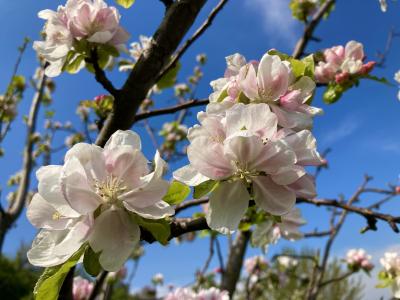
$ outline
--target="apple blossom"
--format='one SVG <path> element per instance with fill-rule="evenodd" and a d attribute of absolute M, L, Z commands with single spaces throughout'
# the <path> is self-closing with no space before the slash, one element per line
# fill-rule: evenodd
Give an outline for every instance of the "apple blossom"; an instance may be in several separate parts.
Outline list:
<path fill-rule="evenodd" d="M 164 275 L 162 273 L 159 273 L 155 274 L 152 278 L 152 280 L 153 284 L 158 285 L 163 285 L 164 281 Z"/>
<path fill-rule="evenodd" d="M 226 291 L 222 291 L 214 287 L 212 287 L 208 289 L 200 289 L 197 293 L 188 288 L 178 288 L 175 290 L 169 293 L 164 299 L 165 300 L 229 300 L 229 296 L 227 292 Z"/>
<path fill-rule="evenodd" d="M 298 260 L 292 257 L 285 255 L 281 256 L 280 255 L 277 259 L 278 263 L 285 268 L 292 269 L 290 268 L 294 268 L 299 264 Z"/>
<path fill-rule="evenodd" d="M 361 43 L 354 41 L 350 41 L 344 46 L 335 46 L 323 51 L 324 60 L 319 62 L 315 69 L 315 77 L 318 83 L 324 83 L 335 82 L 339 84 L 342 84 L 350 80 L 351 76 L 367 75 L 373 68 L 376 63 L 371 61 L 366 63 L 363 62 L 365 58 L 363 47 Z"/>
<path fill-rule="evenodd" d="M 323 112 L 321 109 L 309 106 L 306 102 L 312 97 L 315 87 L 315 83 L 310 77 L 304 76 L 297 78 L 293 75 L 291 64 L 287 61 L 282 61 L 280 57 L 276 55 L 271 55 L 267 53 L 262 58 L 260 62 L 253 61 L 247 64 L 244 57 L 239 54 L 227 57 L 227 69 L 225 72 L 225 77 L 212 82 L 211 84 L 215 92 L 210 95 L 210 108 L 214 110 L 220 110 L 232 106 L 235 102 L 252 103 L 267 103 L 278 118 L 278 123 L 281 127 L 297 129 L 312 128 L 312 117 Z"/>
<path fill-rule="evenodd" d="M 363 249 L 352 249 L 347 252 L 346 259 L 346 261 L 350 269 L 355 270 L 363 269 L 364 270 L 368 272 L 372 270 L 374 266 L 371 262 L 371 256 L 367 254 L 365 250 Z"/>
<path fill-rule="evenodd" d="M 76 43 L 82 40 L 95 44 L 106 44 L 121 50 L 130 35 L 119 25 L 120 15 L 115 7 L 108 7 L 106 3 L 102 0 L 68 0 L 64 6 L 59 6 L 57 11 L 47 10 L 40 11 L 38 16 L 47 21 L 44 27 L 45 41 L 35 41 L 33 47 L 49 64 L 46 70 L 46 75 L 50 77 L 54 77 L 59 75 L 63 69 L 70 51 L 78 51 L 76 47 Z M 82 60 L 78 70 L 84 66 L 84 60 Z"/>
<path fill-rule="evenodd" d="M 225 233 L 235 230 L 248 207 L 249 199 L 254 199 L 256 205 L 272 215 L 283 215 L 289 212 L 295 203 L 296 196 L 315 197 L 314 181 L 305 173 L 304 165 L 317 165 L 321 163 L 321 158 L 315 148 L 315 140 L 309 131 L 298 132 L 278 131 L 276 114 L 272 113 L 268 105 L 263 103 L 247 105 L 239 103 L 226 110 L 226 116 L 217 115 L 201 112 L 198 116 L 201 125 L 196 125 L 189 130 L 188 137 L 190 144 L 187 151 L 190 164 L 174 172 L 174 178 L 188 185 L 196 186 L 208 180 L 220 182 L 210 196 L 210 208 L 207 214 L 207 222 L 212 229 Z"/>
<path fill-rule="evenodd" d="M 161 219 L 174 213 L 173 209 L 166 203 L 161 200 L 168 188 L 168 184 L 162 177 L 166 165 L 157 152 L 154 158 L 155 170 L 151 173 L 147 164 L 147 160 L 141 152 L 141 142 L 139 136 L 131 131 L 118 131 L 111 136 L 104 149 L 97 146 L 84 143 L 79 143 L 75 145 L 67 152 L 63 166 L 44 167 L 48 172 L 43 175 L 44 171 L 39 174 L 39 193 L 28 208 L 28 216 L 33 224 L 38 227 L 44 228 L 44 234 L 54 235 L 59 230 L 65 230 L 72 240 L 61 236 L 74 251 L 67 252 L 69 256 L 78 249 L 86 240 L 95 253 L 100 252 L 99 261 L 104 269 L 110 271 L 118 271 L 132 252 L 135 245 L 140 240 L 140 229 L 135 220 L 135 215 L 148 219 Z M 36 256 L 30 255 L 35 265 L 41 266 L 58 263 L 48 262 L 36 251 Z M 82 223 L 81 218 L 90 220 L 90 230 L 76 232 L 76 226 Z M 53 237 L 53 248 L 57 248 L 59 234 Z M 41 236 L 38 244 L 34 242 L 32 251 L 40 246 Z M 41 184 L 47 188 L 41 193 Z M 54 174 L 49 179 L 51 170 Z M 65 206 L 68 210 L 60 210 Z M 44 259 L 43 264 L 39 259 Z"/>
<path fill-rule="evenodd" d="M 387 10 L 387 1 L 385 0 L 379 0 L 380 7 L 382 12 L 386 12 Z"/>
<path fill-rule="evenodd" d="M 246 272 L 250 275 L 258 272 L 262 269 L 263 269 L 267 266 L 267 262 L 263 255 L 258 255 L 246 259 L 244 263 L 244 265 Z"/>
<path fill-rule="evenodd" d="M 73 296 L 73 300 L 85 300 L 89 299 L 90 296 L 94 286 L 94 284 L 88 280 L 83 278 L 79 276 L 75 277 L 74 276 L 73 284 L 73 288 L 72 292 Z"/>
<path fill-rule="evenodd" d="M 139 36 L 139 40 L 140 41 L 131 43 L 130 46 L 129 53 L 132 60 L 123 60 L 120 62 L 119 71 L 124 72 L 122 71 L 127 71 L 131 70 L 140 57 L 145 51 L 149 49 L 151 45 L 153 40 L 152 37 L 149 37 L 142 35 Z"/>
<path fill-rule="evenodd" d="M 380 259 L 380 262 L 383 267 L 383 269 L 379 274 L 380 279 L 388 281 L 384 285 L 384 287 L 390 285 L 395 298 L 400 298 L 400 256 L 395 252 L 384 252 L 384 257 Z"/>

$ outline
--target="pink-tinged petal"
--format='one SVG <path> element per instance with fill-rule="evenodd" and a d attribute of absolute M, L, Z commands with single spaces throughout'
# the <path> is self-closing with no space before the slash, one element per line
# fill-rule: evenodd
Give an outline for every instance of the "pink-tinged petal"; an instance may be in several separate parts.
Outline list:
<path fill-rule="evenodd" d="M 56 210 L 62 215 L 68 217 L 74 218 L 79 216 L 80 214 L 73 210 L 70 205 L 66 200 L 63 195 L 61 189 L 61 180 L 62 166 L 54 165 L 50 165 L 41 167 L 37 170 L 36 174 L 38 181 L 38 191 L 41 196 Z"/>
<path fill-rule="evenodd" d="M 306 222 L 302 217 L 300 209 L 294 207 L 290 212 L 282 216 L 282 219 L 281 217 L 282 222 L 278 224 L 282 237 L 288 240 L 294 241 L 303 238 L 303 234 L 299 229 L 299 227 L 305 224 L 306 224 Z"/>
<path fill-rule="evenodd" d="M 278 185 L 268 176 L 256 176 L 253 180 L 254 199 L 257 205 L 264 210 L 269 213 L 273 215 L 283 215 L 289 212 L 295 204 L 296 200 L 296 196 L 294 192 L 288 189 L 284 186 Z"/>
<path fill-rule="evenodd" d="M 143 208 L 153 205 L 161 200 L 162 198 L 167 192 L 169 186 L 168 182 L 162 179 L 162 176 L 166 168 L 166 163 L 160 156 L 159 152 L 157 151 L 154 159 L 155 167 L 155 171 L 141 178 L 141 184 L 137 188 L 130 190 L 123 194 L 119 196 L 119 199 L 125 202 L 124 204 L 130 207 L 134 207 Z"/>
<path fill-rule="evenodd" d="M 206 218 L 208 224 L 212 229 L 225 234 L 231 233 L 236 230 L 248 207 L 250 197 L 245 186 L 242 181 L 236 181 L 234 182 L 221 182 L 217 188 L 210 196 L 209 207 Z"/>
<path fill-rule="evenodd" d="M 281 141 L 268 141 L 264 146 L 262 150 L 257 157 L 254 158 L 253 163 L 257 171 L 263 171 L 269 174 L 276 174 L 280 169 L 293 166 L 296 162 L 296 156 L 294 152 L 286 145 Z"/>
<path fill-rule="evenodd" d="M 239 72 L 241 67 L 242 67 L 246 64 L 246 60 L 244 56 L 238 53 L 236 53 L 232 55 L 226 57 L 227 68 L 224 74 L 224 77 L 229 77 L 238 75 Z"/>
<path fill-rule="evenodd" d="M 296 90 L 300 92 L 300 99 L 299 104 L 301 104 L 307 102 L 312 96 L 316 87 L 314 80 L 307 76 L 303 76 L 293 84 L 293 85 L 289 88 L 294 91 Z"/>
<path fill-rule="evenodd" d="M 110 44 L 114 45 L 118 45 L 126 43 L 129 39 L 130 38 L 130 34 L 123 28 L 119 26 L 113 37 L 110 41 Z"/>
<path fill-rule="evenodd" d="M 241 103 L 236 104 L 226 112 L 226 119 L 227 135 L 229 136 L 233 135 L 242 130 L 246 130 L 264 139 L 269 139 L 276 134 L 277 130 L 277 117 L 271 111 L 268 105 L 263 103 L 257 104 L 245 105 Z"/>
<path fill-rule="evenodd" d="M 278 119 L 278 124 L 283 127 L 291 129 L 295 128 L 300 129 L 307 129 L 312 128 L 313 123 L 312 118 L 312 117 L 307 114 L 300 112 L 287 110 L 282 107 L 280 107 L 276 105 L 272 105 L 271 108 L 272 110 L 276 115 Z"/>
<path fill-rule="evenodd" d="M 200 173 L 189 164 L 177 170 L 173 173 L 173 178 L 178 181 L 182 182 L 189 186 L 196 186 L 210 179 Z"/>
<path fill-rule="evenodd" d="M 210 142 L 209 138 L 203 137 L 198 137 L 188 146 L 187 153 L 190 162 L 192 166 L 202 174 L 207 177 L 214 180 L 218 180 L 226 178 L 233 174 L 233 169 L 229 161 L 225 157 L 222 144 Z"/>
<path fill-rule="evenodd" d="M 112 39 L 113 35 L 114 34 L 109 31 L 105 31 L 101 32 L 97 32 L 95 33 L 87 39 L 89 42 L 98 43 L 104 44 L 108 42 Z"/>
<path fill-rule="evenodd" d="M 262 58 L 259 65 L 258 70 L 257 76 L 258 88 L 260 96 L 263 100 L 275 101 L 285 94 L 288 89 L 290 78 L 290 70 L 287 64 L 281 61 L 280 56 L 265 54 Z"/>
<path fill-rule="evenodd" d="M 148 161 L 144 156 L 141 151 L 130 146 L 120 146 L 110 150 L 105 150 L 104 153 L 106 163 L 106 167 L 107 173 L 113 175 L 113 176 L 122 180 L 122 184 L 128 189 L 132 189 L 138 187 L 141 183 L 141 178 L 149 173 Z"/>
<path fill-rule="evenodd" d="M 323 159 L 317 151 L 316 140 L 310 131 L 306 130 L 303 130 L 297 133 L 286 136 L 283 141 L 296 153 L 297 160 L 297 164 L 304 166 L 310 166 L 308 165 L 316 166 L 320 165 L 324 163 Z"/>
<path fill-rule="evenodd" d="M 241 68 L 238 76 L 238 80 L 240 88 L 246 96 L 247 97 L 251 100 L 255 100 L 259 99 L 258 89 L 257 82 L 257 75 L 255 67 L 251 64 L 247 64 L 247 65 Z"/>
<path fill-rule="evenodd" d="M 32 225 L 38 228 L 50 229 L 57 230 L 61 230 L 66 229 L 71 221 L 71 219 L 67 218 L 62 218 L 58 216 L 59 212 L 45 200 L 37 193 L 33 197 L 27 208 L 27 212 L 26 214 L 28 219 Z"/>
<path fill-rule="evenodd" d="M 343 46 L 337 46 L 325 50 L 324 53 L 324 57 L 326 62 L 338 68 L 342 63 L 344 61 L 345 55 L 344 56 L 345 51 Z"/>
<path fill-rule="evenodd" d="M 33 242 L 31 248 L 27 253 L 27 257 L 30 263 L 35 266 L 44 267 L 50 267 L 62 264 L 63 263 L 68 260 L 73 253 L 69 255 L 58 256 L 54 255 L 53 251 L 55 246 L 58 241 L 63 239 L 67 234 L 69 230 L 56 231 L 52 230 L 41 230 L 36 237 Z"/>
<path fill-rule="evenodd" d="M 132 253 L 134 248 L 140 239 L 140 231 L 139 226 L 132 221 L 127 213 L 119 209 L 117 210 L 108 210 L 104 212 L 98 217 L 95 220 L 93 231 L 89 238 L 89 243 L 91 247 L 96 253 L 100 251 L 99 262 L 103 268 L 108 271 L 119 271 Z"/>
<path fill-rule="evenodd" d="M 61 177 L 61 185 L 63 194 L 65 198 L 72 208 L 81 214 L 84 215 L 95 211 L 102 202 L 102 198 L 95 193 L 95 185 L 90 185 L 85 170 L 77 158 L 72 157 L 66 161 L 64 165 L 63 170 Z"/>
<path fill-rule="evenodd" d="M 196 125 L 189 129 L 187 137 L 188 137 L 189 141 L 193 141 L 196 137 L 205 137 L 209 138 L 213 141 L 222 143 L 225 139 L 226 135 L 224 126 L 221 121 L 221 117 L 212 115 L 205 117 L 201 122 L 201 125 Z"/>
<path fill-rule="evenodd" d="M 135 213 L 144 218 L 149 219 L 162 219 L 169 216 L 174 216 L 175 212 L 174 208 L 172 207 L 167 203 L 163 201 L 159 201 L 159 202 L 149 206 L 141 208 L 139 207 L 132 206 L 125 202 L 124 203 L 125 208 Z"/>
<path fill-rule="evenodd" d="M 99 181 L 103 181 L 107 175 L 105 171 L 105 161 L 102 148 L 96 145 L 92 144 L 83 143 L 79 143 L 74 145 L 71 149 L 67 151 L 66 155 L 64 160 L 65 162 L 74 157 L 74 158 L 78 159 L 80 163 L 84 168 L 89 180 L 94 179 Z"/>
<path fill-rule="evenodd" d="M 104 148 L 107 149 L 112 149 L 116 147 L 124 145 L 125 146 L 130 146 L 136 149 L 141 149 L 141 141 L 140 137 L 137 133 L 130 130 L 122 131 L 124 130 L 117 130 L 110 138 L 107 142 Z"/>
<path fill-rule="evenodd" d="M 363 46 L 361 43 L 354 41 L 350 41 L 346 44 L 345 49 L 345 57 L 348 58 L 355 60 L 363 60 L 364 56 L 364 53 Z"/>
<path fill-rule="evenodd" d="M 307 199 L 311 199 L 315 198 L 317 194 L 316 192 L 315 185 L 315 181 L 313 177 L 307 174 L 306 174 L 299 179 L 295 182 L 289 185 L 288 186 L 289 189 L 295 192 L 297 197 L 302 197 Z"/>
<path fill-rule="evenodd" d="M 299 90 L 292 90 L 294 91 L 289 91 L 288 93 L 281 97 L 279 102 L 280 106 L 281 106 L 289 110 L 294 111 L 298 109 L 302 102 L 301 91 Z"/>
<path fill-rule="evenodd" d="M 280 169 L 277 173 L 271 175 L 271 178 L 276 184 L 281 185 L 288 185 L 293 183 L 306 174 L 306 172 L 304 168 L 300 166 L 294 165 L 293 166 Z"/>

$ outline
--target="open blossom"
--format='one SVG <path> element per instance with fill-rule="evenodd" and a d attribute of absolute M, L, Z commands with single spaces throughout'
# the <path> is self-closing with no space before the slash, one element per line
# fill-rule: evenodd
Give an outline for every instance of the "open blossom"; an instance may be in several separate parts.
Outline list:
<path fill-rule="evenodd" d="M 74 50 L 74 43 L 83 39 L 91 43 L 106 44 L 116 47 L 117 49 L 121 49 L 130 36 L 119 24 L 120 16 L 115 7 L 108 7 L 106 3 L 102 0 L 68 0 L 64 6 L 59 6 L 57 11 L 47 10 L 40 11 L 38 16 L 47 21 L 44 29 L 45 37 L 45 41 L 36 41 L 33 48 L 50 64 L 46 69 L 46 75 L 50 77 L 58 76 L 61 72 L 70 50 Z M 83 61 L 81 67 L 85 64 Z"/>
<path fill-rule="evenodd" d="M 73 292 L 72 290 L 73 296 L 73 300 L 87 300 L 90 296 L 94 286 L 92 282 L 79 276 L 75 277 L 74 276 L 73 285 Z"/>
<path fill-rule="evenodd" d="M 350 268 L 355 269 L 362 269 L 366 271 L 368 271 L 372 270 L 374 266 L 371 261 L 371 256 L 367 254 L 365 250 L 363 249 L 352 249 L 347 252 L 346 259 L 346 261 Z"/>
<path fill-rule="evenodd" d="M 324 61 L 319 62 L 315 69 L 315 77 L 318 82 L 323 83 L 335 82 L 339 84 L 346 82 L 350 77 L 352 75 L 364 75 L 369 73 L 373 68 L 376 63 L 371 61 L 364 64 L 365 57 L 362 43 L 354 41 L 350 41 L 344 46 L 335 46 L 324 51 Z"/>
<path fill-rule="evenodd" d="M 298 261 L 298 260 L 292 257 L 284 255 L 285 256 L 279 256 L 277 259 L 278 263 L 282 266 L 286 268 L 293 268 L 297 266 L 299 262 Z"/>
<path fill-rule="evenodd" d="M 258 255 L 246 259 L 244 263 L 244 265 L 246 272 L 250 275 L 266 267 L 267 266 L 267 262 L 264 256 Z"/>
<path fill-rule="evenodd" d="M 382 272 L 384 273 L 385 277 L 390 278 L 392 282 L 391 287 L 393 294 L 394 298 L 400 298 L 400 256 L 395 252 L 385 252 L 384 257 L 380 259 L 380 262 L 383 267 L 384 268 Z"/>
<path fill-rule="evenodd" d="M 235 230 L 248 207 L 250 199 L 254 199 L 257 206 L 269 213 L 275 215 L 283 215 L 288 213 L 295 204 L 296 196 L 315 197 L 314 181 L 306 174 L 304 166 L 321 164 L 321 158 L 316 150 L 315 140 L 309 131 L 294 132 L 278 131 L 276 114 L 272 113 L 268 105 L 263 103 L 246 105 L 240 103 L 235 105 L 226 111 L 226 116 L 210 115 L 201 112 L 198 117 L 202 125 L 196 125 L 189 130 L 188 137 L 190 144 L 187 151 L 190 164 L 174 172 L 174 178 L 191 186 L 196 186 L 208 180 L 218 181 L 219 185 L 210 195 L 209 208 L 207 215 L 208 225 L 215 230 L 225 233 Z"/>
<path fill-rule="evenodd" d="M 208 289 L 200 289 L 197 293 L 188 288 L 178 288 L 175 290 L 169 293 L 164 299 L 165 300 L 229 300 L 229 296 L 227 291 L 221 291 L 214 287 L 212 287 Z"/>
<path fill-rule="evenodd" d="M 141 142 L 139 136 L 131 131 L 118 131 L 111 136 L 104 149 L 94 145 L 83 143 L 76 144 L 67 152 L 63 166 L 49 166 L 43 167 L 38 171 L 39 193 L 35 195 L 27 210 L 28 217 L 35 226 L 43 229 L 34 242 L 32 248 L 28 254 L 31 263 L 38 266 L 56 265 L 65 261 L 87 241 L 91 247 L 96 253 L 100 252 L 99 261 L 104 269 L 110 271 L 118 271 L 132 252 L 135 245 L 140 240 L 140 229 L 134 220 L 135 215 L 149 219 L 160 219 L 173 214 L 173 210 L 168 204 L 161 200 L 168 188 L 168 184 L 162 177 L 165 167 L 165 163 L 157 152 L 154 159 L 155 165 L 154 171 L 150 172 L 147 161 L 141 151 Z"/>
<path fill-rule="evenodd" d="M 123 72 L 131 70 L 140 57 L 144 52 L 150 48 L 153 38 L 142 35 L 139 36 L 139 40 L 140 41 L 131 43 L 130 46 L 129 52 L 131 59 L 127 60 L 123 60 L 120 64 L 119 71 Z"/>
<path fill-rule="evenodd" d="M 290 241 L 295 241 L 303 238 L 303 234 L 299 228 L 307 223 L 302 217 L 300 209 L 294 207 L 290 212 L 282 216 L 280 222 L 275 222 L 271 220 L 264 221 L 257 225 L 252 234 L 252 244 L 257 247 L 261 247 L 266 248 L 270 244 L 276 244 L 280 238 L 283 238 Z"/>
<path fill-rule="evenodd" d="M 267 53 L 262 58 L 260 62 L 254 61 L 247 63 L 244 57 L 238 54 L 227 57 L 227 69 L 223 78 L 210 82 L 215 92 L 210 97 L 210 111 L 220 110 L 232 106 L 235 102 L 256 103 L 266 103 L 270 106 L 272 111 L 277 115 L 278 123 L 283 128 L 301 129 L 312 128 L 312 118 L 316 115 L 322 113 L 322 110 L 308 105 L 307 102 L 312 96 L 316 86 L 313 80 L 305 75 L 295 79 L 291 68 L 291 64 L 287 61 L 282 61 L 280 57 L 276 55 L 271 55 Z"/>

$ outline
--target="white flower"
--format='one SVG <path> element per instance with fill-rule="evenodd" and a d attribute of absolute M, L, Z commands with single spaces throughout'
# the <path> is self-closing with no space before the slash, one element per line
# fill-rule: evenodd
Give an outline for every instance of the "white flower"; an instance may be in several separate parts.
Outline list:
<path fill-rule="evenodd" d="M 195 298 L 195 300 L 229 300 L 229 295 L 227 291 L 222 291 L 214 287 L 212 287 L 208 289 L 200 289 L 200 290 Z"/>
<path fill-rule="evenodd" d="M 380 262 L 382 266 L 383 266 L 385 271 L 394 275 L 400 274 L 400 256 L 395 252 L 386 252 L 385 254 L 384 252 L 384 257 L 380 259 Z"/>
<path fill-rule="evenodd" d="M 387 1 L 385 0 L 379 0 L 381 10 L 383 11 L 381 12 L 386 12 L 387 10 Z"/>
<path fill-rule="evenodd" d="M 267 265 L 267 262 L 264 256 L 258 255 L 246 259 L 244 263 L 244 265 L 246 272 L 250 275 L 254 273 L 259 273 L 256 271 L 258 271 L 263 268 Z"/>
<path fill-rule="evenodd" d="M 48 221 L 57 213 L 57 222 L 63 221 L 67 224 L 61 228 L 72 226 L 83 218 L 91 220 L 91 232 L 85 238 L 96 253 L 100 252 L 99 261 L 103 268 L 108 271 L 118 271 L 122 266 L 131 253 L 135 245 L 140 240 L 140 229 L 133 218 L 132 213 L 147 219 L 160 219 L 173 214 L 173 210 L 168 204 L 161 200 L 168 188 L 168 183 L 162 179 L 165 163 L 157 152 L 154 159 L 155 165 L 154 171 L 150 173 L 146 159 L 141 151 L 141 142 L 139 136 L 131 131 L 118 131 L 111 136 L 104 149 L 94 145 L 80 143 L 76 144 L 66 153 L 64 166 L 54 166 L 57 171 L 57 176 L 39 178 L 39 193 L 37 198 L 41 196 L 40 184 L 46 186 L 48 190 L 59 192 L 54 196 L 55 200 L 44 193 L 43 198 L 50 202 L 56 201 L 60 202 L 73 212 L 75 219 L 71 220 L 69 215 L 56 206 L 57 211 L 37 208 L 31 204 L 28 210 L 31 222 L 37 226 L 43 228 L 58 229 L 59 223 L 54 224 Z M 36 213 L 42 222 L 38 224 L 33 223 L 32 213 Z M 66 229 L 68 235 L 73 235 L 71 239 L 76 239 L 80 236 L 71 231 Z"/>
<path fill-rule="evenodd" d="M 293 268 L 297 266 L 298 264 L 298 260 L 292 257 L 284 255 L 285 256 L 279 256 L 277 259 L 277 260 L 279 264 L 286 268 Z"/>
<path fill-rule="evenodd" d="M 68 0 L 65 6 L 59 6 L 57 11 L 45 10 L 39 12 L 39 17 L 47 21 L 44 28 L 45 36 L 45 41 L 35 41 L 33 47 L 50 65 L 46 69 L 46 75 L 50 77 L 58 76 L 61 72 L 68 55 L 69 51 L 74 49 L 74 42 L 84 39 L 92 43 L 112 45 L 120 50 L 124 48 L 124 43 L 129 39 L 129 34 L 119 25 L 120 15 L 115 7 L 108 7 L 106 3 L 102 0 Z M 85 65 L 83 60 L 78 69 Z"/>

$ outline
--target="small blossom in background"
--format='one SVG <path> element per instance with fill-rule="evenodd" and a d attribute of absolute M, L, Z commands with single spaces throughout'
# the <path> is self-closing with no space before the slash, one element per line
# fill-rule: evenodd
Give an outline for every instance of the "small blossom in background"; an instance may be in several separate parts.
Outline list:
<path fill-rule="evenodd" d="M 74 254 L 87 241 L 94 252 L 99 253 L 99 262 L 106 271 L 118 271 L 132 253 L 140 238 L 140 229 L 134 218 L 161 219 L 174 214 L 174 209 L 162 200 L 168 189 L 168 182 L 162 179 L 166 165 L 157 152 L 154 159 L 155 165 L 154 172 L 150 171 L 147 160 L 142 153 L 140 136 L 131 131 L 118 131 L 112 135 L 104 148 L 84 143 L 75 144 L 66 154 L 64 165 L 60 166 L 53 165 L 40 168 L 37 172 L 39 184 L 38 190 L 28 207 L 27 214 L 28 218 L 33 225 L 42 229 L 34 241 L 27 255 L 31 264 L 38 266 L 52 266 L 61 264 Z"/>
<path fill-rule="evenodd" d="M 229 296 L 227 292 L 225 291 L 221 291 L 214 287 L 212 287 L 208 289 L 200 289 L 197 293 L 192 290 L 188 288 L 178 288 L 168 294 L 164 299 L 165 300 L 229 300 Z"/>
<path fill-rule="evenodd" d="M 163 285 L 164 283 L 164 275 L 160 273 L 155 274 L 152 278 L 152 283 L 155 285 Z"/>
<path fill-rule="evenodd" d="M 382 12 L 386 12 L 387 10 L 387 1 L 385 0 L 379 0 L 380 7 Z"/>
<path fill-rule="evenodd" d="M 165 123 L 159 133 L 159 135 L 163 137 L 164 141 L 161 147 L 161 152 L 167 157 L 172 157 L 174 153 L 176 153 L 177 148 L 177 144 L 185 140 L 187 136 L 188 130 L 186 126 L 175 121 L 173 122 L 169 122 Z"/>
<path fill-rule="evenodd" d="M 294 268 L 299 264 L 299 261 L 296 259 L 292 257 L 285 255 L 283 256 L 279 256 L 277 259 L 278 263 L 285 268 L 289 269 Z"/>
<path fill-rule="evenodd" d="M 98 45 L 101 44 L 112 46 L 119 50 L 124 49 L 124 44 L 129 38 L 129 34 L 119 25 L 120 15 L 115 7 L 108 7 L 106 3 L 102 0 L 68 0 L 64 6 L 59 6 L 57 11 L 47 10 L 40 11 L 38 15 L 42 19 L 47 20 L 44 29 L 44 41 L 35 41 L 33 46 L 40 56 L 44 58 L 49 64 L 45 71 L 47 76 L 52 77 L 56 77 L 61 73 L 66 62 L 70 51 L 79 51 L 77 45 L 82 41 Z M 84 58 L 81 53 L 74 58 L 80 61 L 77 71 L 85 65 Z"/>
<path fill-rule="evenodd" d="M 119 62 L 119 71 L 123 72 L 131 70 L 139 58 L 145 51 L 149 49 L 152 43 L 152 37 L 148 37 L 140 34 L 139 38 L 139 42 L 134 42 L 130 44 L 129 54 L 132 59 L 133 60 L 130 60 L 124 59 Z"/>
<path fill-rule="evenodd" d="M 352 249 L 347 252 L 346 259 L 346 261 L 348 265 L 349 268 L 354 271 L 359 271 L 357 270 L 362 269 L 367 272 L 368 272 L 372 270 L 374 266 L 371 261 L 372 257 L 366 253 L 367 252 L 363 249 Z"/>
<path fill-rule="evenodd" d="M 73 285 L 73 292 L 72 290 L 73 296 L 73 300 L 85 300 L 89 299 L 90 296 L 94 286 L 94 284 L 88 280 L 83 278 L 79 276 L 75 277 L 74 276 Z"/>
<path fill-rule="evenodd" d="M 394 80 L 400 85 L 400 70 L 396 72 L 394 76 Z M 400 89 L 397 95 L 398 99 L 399 101 L 400 99 Z"/>
<path fill-rule="evenodd" d="M 397 252 L 384 252 L 384 257 L 379 260 L 384 269 L 377 275 L 381 283 L 376 286 L 379 288 L 383 288 L 390 287 L 395 298 L 400 298 L 400 257 Z"/>
<path fill-rule="evenodd" d="M 250 275 L 254 273 L 257 273 L 263 270 L 267 267 L 268 264 L 264 256 L 258 255 L 259 256 L 254 256 L 246 259 L 244 263 L 244 265 L 246 272 Z"/>

